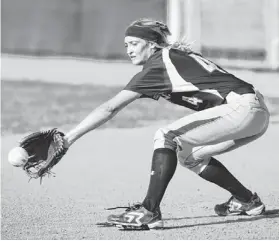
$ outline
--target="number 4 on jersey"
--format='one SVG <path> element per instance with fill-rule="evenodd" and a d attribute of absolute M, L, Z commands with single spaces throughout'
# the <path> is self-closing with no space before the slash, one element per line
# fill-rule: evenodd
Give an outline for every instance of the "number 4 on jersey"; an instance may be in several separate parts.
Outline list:
<path fill-rule="evenodd" d="M 206 70 L 210 73 L 211 73 L 216 70 L 223 73 L 227 73 L 226 71 L 211 61 L 205 58 L 198 54 L 193 53 L 192 52 L 189 56 L 196 60 L 205 70 Z"/>

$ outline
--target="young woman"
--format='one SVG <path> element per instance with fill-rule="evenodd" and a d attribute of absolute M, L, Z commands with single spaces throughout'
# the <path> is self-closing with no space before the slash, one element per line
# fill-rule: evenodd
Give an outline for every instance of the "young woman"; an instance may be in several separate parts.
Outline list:
<path fill-rule="evenodd" d="M 181 105 L 197 112 L 184 117 L 165 127 L 160 128 L 156 133 L 154 139 L 154 151 L 152 159 L 152 168 L 149 186 L 146 196 L 142 202 L 129 208 L 122 214 L 109 216 L 108 221 L 112 223 L 132 227 L 139 227 L 143 225 L 149 228 L 163 227 L 162 216 L 160 210 L 160 204 L 167 187 L 176 169 L 177 162 L 194 172 L 206 181 L 212 182 L 231 193 L 232 197 L 227 202 L 215 206 L 215 212 L 221 216 L 236 214 L 258 215 L 265 211 L 265 207 L 256 193 L 253 193 L 240 183 L 214 156 L 223 153 L 230 151 L 246 144 L 262 136 L 267 129 L 269 122 L 269 113 L 262 96 L 252 85 L 236 77 L 217 65 L 182 44 L 169 44 L 167 38 L 170 32 L 167 26 L 163 23 L 147 19 L 142 19 L 132 23 L 127 29 L 125 35 L 125 45 L 127 53 L 134 65 L 143 65 L 142 71 L 135 75 L 123 90 L 114 97 L 96 109 L 76 127 L 66 134 L 65 139 L 69 146 L 85 134 L 103 124 L 114 116 L 122 109 L 130 103 L 139 98 L 149 98 L 155 100 L 164 98 L 174 104 Z"/>

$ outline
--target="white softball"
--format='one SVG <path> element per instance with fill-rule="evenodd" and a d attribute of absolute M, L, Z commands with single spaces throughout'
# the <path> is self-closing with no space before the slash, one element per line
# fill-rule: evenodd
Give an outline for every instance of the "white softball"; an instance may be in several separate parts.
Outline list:
<path fill-rule="evenodd" d="M 14 166 L 19 167 L 24 165 L 27 161 L 29 156 L 27 152 L 24 148 L 20 147 L 16 147 L 12 149 L 11 150 L 8 155 L 8 161 Z"/>

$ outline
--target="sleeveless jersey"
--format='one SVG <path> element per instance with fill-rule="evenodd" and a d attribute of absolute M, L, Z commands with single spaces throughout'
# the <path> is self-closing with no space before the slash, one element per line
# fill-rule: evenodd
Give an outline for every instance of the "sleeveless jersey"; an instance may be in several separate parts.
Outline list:
<path fill-rule="evenodd" d="M 141 98 L 150 98 L 157 100 L 161 97 L 173 103 L 198 111 L 213 107 L 225 103 L 225 99 L 228 93 L 232 91 L 240 94 L 249 93 L 254 93 L 253 86 L 229 73 L 211 61 L 205 58 L 201 55 L 193 52 L 187 53 L 183 51 L 175 49 L 168 49 L 164 48 L 154 53 L 147 61 L 144 65 L 142 71 L 134 76 L 124 89 L 133 91 L 142 94 Z"/>

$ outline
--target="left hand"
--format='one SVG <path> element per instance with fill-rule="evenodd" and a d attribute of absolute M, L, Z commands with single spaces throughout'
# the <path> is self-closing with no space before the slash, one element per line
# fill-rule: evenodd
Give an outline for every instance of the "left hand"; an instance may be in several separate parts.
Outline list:
<path fill-rule="evenodd" d="M 66 153 L 68 149 L 67 145 L 64 140 L 64 133 L 55 128 L 50 130 L 45 131 L 41 131 L 33 133 L 25 137 L 20 143 L 20 147 L 24 148 L 28 152 L 29 158 L 23 168 L 27 174 L 31 178 L 41 178 L 48 174 L 51 174 L 51 170 L 62 158 Z"/>

